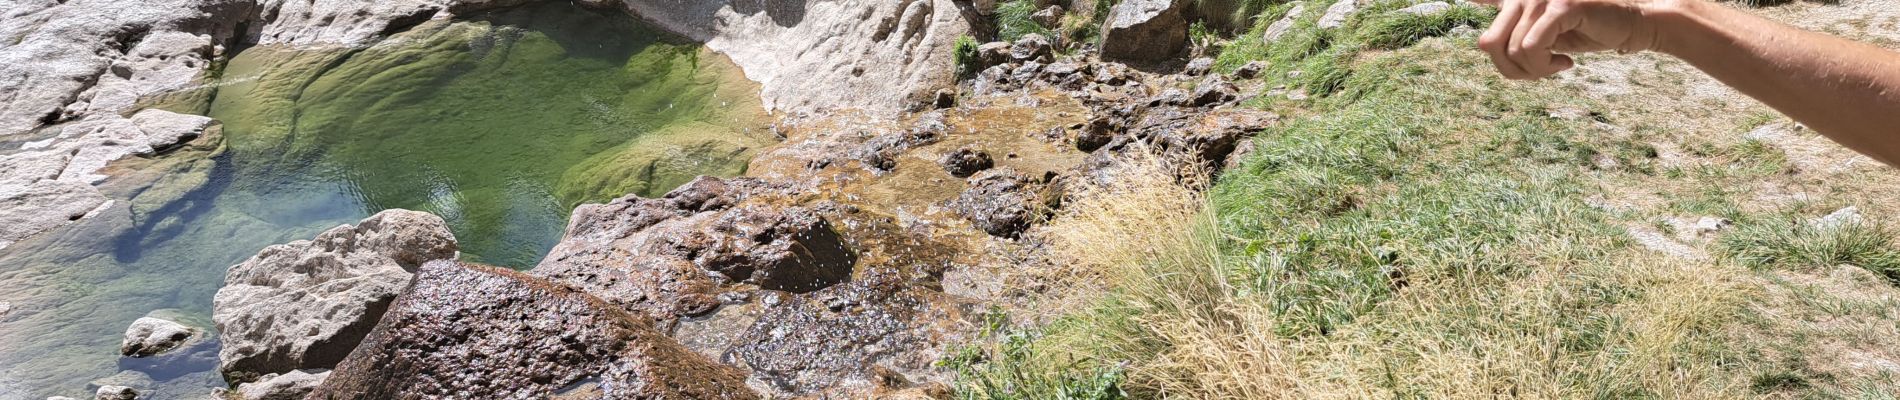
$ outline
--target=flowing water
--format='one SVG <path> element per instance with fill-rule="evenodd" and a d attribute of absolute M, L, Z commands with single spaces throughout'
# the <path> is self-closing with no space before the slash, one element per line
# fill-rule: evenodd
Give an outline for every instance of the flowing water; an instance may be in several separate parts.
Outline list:
<path fill-rule="evenodd" d="M 530 267 L 556 243 L 572 206 L 628 194 L 657 195 L 699 174 L 740 174 L 753 151 L 772 142 L 753 87 L 728 62 L 694 44 L 673 39 L 617 12 L 598 13 L 557 2 L 475 16 L 458 22 L 430 22 L 367 48 L 318 50 L 257 47 L 239 52 L 202 90 L 154 102 L 158 107 L 210 115 L 223 121 L 222 141 L 156 159 L 121 162 L 107 188 L 116 201 L 94 217 L 0 250 L 0 309 L 0 365 L 0 400 L 89 395 L 88 382 L 101 378 L 150 380 L 157 399 L 204 395 L 224 382 L 215 374 L 215 342 L 181 352 L 162 363 L 117 357 L 119 335 L 132 320 L 150 313 L 209 328 L 209 306 L 227 268 L 271 244 L 308 238 L 325 229 L 392 208 L 425 210 L 445 217 L 462 246 L 464 259 L 520 268 Z"/>

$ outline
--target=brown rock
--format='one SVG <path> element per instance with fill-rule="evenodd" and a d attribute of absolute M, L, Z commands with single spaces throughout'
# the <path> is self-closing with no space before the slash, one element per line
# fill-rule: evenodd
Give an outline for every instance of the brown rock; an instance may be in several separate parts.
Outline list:
<path fill-rule="evenodd" d="M 964 147 L 945 155 L 940 163 L 948 174 L 961 178 L 966 178 L 980 171 L 988 169 L 994 166 L 994 162 L 988 153 L 979 149 Z"/>
<path fill-rule="evenodd" d="M 639 318 L 584 293 L 511 270 L 446 261 L 424 264 L 410 289 L 402 295 L 359 348 L 343 361 L 308 399 L 538 398 L 564 395 L 571 388 L 586 388 L 602 398 L 649 399 L 741 399 L 758 398 L 744 384 L 744 375 L 730 367 L 720 365 L 686 349 Z"/>
<path fill-rule="evenodd" d="M 1041 182 L 1009 168 L 986 170 L 970 179 L 970 187 L 949 203 L 949 208 L 972 223 L 976 227 L 994 236 L 1009 238 L 1017 238 L 1033 223 L 1045 217 L 1050 209 L 1043 196 Z"/>

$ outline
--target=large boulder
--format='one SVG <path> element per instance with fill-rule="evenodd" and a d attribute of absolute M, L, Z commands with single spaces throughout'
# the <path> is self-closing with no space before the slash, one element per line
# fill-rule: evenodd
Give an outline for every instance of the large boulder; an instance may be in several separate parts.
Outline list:
<path fill-rule="evenodd" d="M 531 273 L 577 287 L 631 311 L 643 313 L 661 322 L 709 313 L 721 303 L 716 298 L 722 285 L 751 284 L 765 289 L 808 292 L 849 279 L 856 257 L 829 221 L 813 209 L 748 199 L 787 190 L 752 178 L 723 179 L 702 177 L 656 200 L 630 196 L 607 203 L 577 207 L 565 237 Z"/>
<path fill-rule="evenodd" d="M 939 87 L 953 86 L 956 78 L 952 58 L 956 38 L 970 34 L 976 15 L 965 15 L 965 9 L 993 10 L 995 1 L 983 0 L 973 5 L 967 0 L 622 0 L 623 6 L 634 14 L 689 38 L 705 42 L 708 48 L 723 54 L 744 70 L 748 78 L 761 83 L 760 96 L 768 108 L 796 114 L 841 109 L 856 109 L 893 116 L 928 101 Z"/>
<path fill-rule="evenodd" d="M 511 270 L 439 260 L 422 266 L 412 287 L 398 299 L 360 347 L 338 365 L 308 399 L 541 398 L 580 395 L 590 398 L 663 399 L 742 399 L 758 397 L 745 386 L 743 374 L 684 348 L 645 321 L 597 298 L 560 285 Z"/>
<path fill-rule="evenodd" d="M 1101 46 L 1102 56 L 1106 58 L 1139 61 L 1156 61 L 1174 57 L 1186 47 L 1188 24 L 1182 13 L 1183 5 L 1187 2 L 1180 0 L 1125 0 L 1111 8 L 1104 26 Z"/>
<path fill-rule="evenodd" d="M 442 219 L 431 214 L 404 210 L 387 210 L 353 225 L 340 226 L 321 233 L 313 240 L 271 246 L 226 272 L 225 285 L 215 295 L 213 314 L 222 342 L 219 370 L 233 383 L 249 382 L 264 374 L 327 368 L 342 360 L 362 339 L 409 282 L 413 271 L 427 261 L 455 258 L 458 246 Z"/>
<path fill-rule="evenodd" d="M 133 322 L 124 334 L 120 347 L 121 355 L 133 357 L 151 357 L 178 348 L 198 337 L 199 333 L 196 329 L 165 319 L 150 317 L 141 317 Z"/>

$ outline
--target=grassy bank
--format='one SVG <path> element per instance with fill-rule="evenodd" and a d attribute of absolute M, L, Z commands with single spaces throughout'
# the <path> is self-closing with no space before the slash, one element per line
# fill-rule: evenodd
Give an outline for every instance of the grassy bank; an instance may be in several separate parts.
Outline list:
<path fill-rule="evenodd" d="M 1063 270 L 1038 272 L 1065 309 L 1015 311 L 1022 315 L 1055 313 L 1053 322 L 1032 325 L 996 316 L 992 336 L 945 362 L 961 375 L 958 394 L 965 398 L 1738 398 L 1892 398 L 1894 374 L 1850 365 L 1891 359 L 1888 349 L 1895 323 L 1893 233 L 1873 221 L 1821 226 L 1807 220 L 1828 202 L 1851 204 L 1869 197 L 1848 196 L 1776 207 L 1745 206 L 1750 194 L 1734 189 L 1750 182 L 1792 179 L 1780 150 L 1751 139 L 1686 137 L 1643 122 L 1668 110 L 1638 110 L 1604 102 L 1558 82 L 1503 82 L 1472 42 L 1474 34 L 1450 35 L 1457 26 L 1483 24 L 1491 11 L 1467 7 L 1425 16 L 1394 14 L 1401 2 L 1374 3 L 1341 29 L 1319 30 L 1314 23 L 1328 4 L 1316 1 L 1282 39 L 1268 43 L 1259 36 L 1278 14 L 1224 46 L 1219 65 L 1229 71 L 1254 60 L 1271 62 L 1263 85 L 1307 90 L 1311 101 L 1262 96 L 1245 104 L 1292 116 L 1256 139 L 1257 150 L 1209 186 L 1176 182 L 1165 159 L 1117 187 L 1083 189 L 1041 233 Z M 1710 238 L 1682 238 L 1664 221 L 1673 216 L 1723 217 L 1737 225 Z M 1687 251 L 1659 251 L 1647 232 L 1653 231 Z M 1665 200 L 1618 206 L 1631 190 Z M 1685 162 L 1668 157 L 1658 147 L 1688 149 Z M 1730 117 L 1746 129 L 1764 123 L 1755 116 Z"/>

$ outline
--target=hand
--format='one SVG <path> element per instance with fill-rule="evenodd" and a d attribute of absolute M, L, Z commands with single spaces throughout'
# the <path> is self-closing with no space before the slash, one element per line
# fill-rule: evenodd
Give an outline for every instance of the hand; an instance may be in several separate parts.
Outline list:
<path fill-rule="evenodd" d="M 1506 78 L 1527 80 L 1543 78 L 1573 67 L 1575 62 L 1568 54 L 1613 50 L 1630 53 L 1656 49 L 1658 41 L 1655 27 L 1645 16 L 1645 6 L 1652 2 L 1647 0 L 1474 0 L 1480 3 L 1498 6 L 1500 11 L 1489 30 L 1479 38 L 1479 47 L 1487 52 L 1498 69 Z"/>

